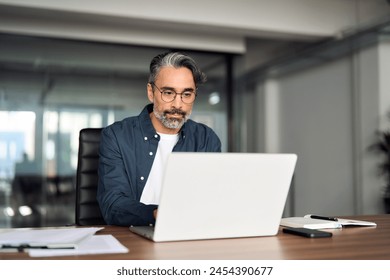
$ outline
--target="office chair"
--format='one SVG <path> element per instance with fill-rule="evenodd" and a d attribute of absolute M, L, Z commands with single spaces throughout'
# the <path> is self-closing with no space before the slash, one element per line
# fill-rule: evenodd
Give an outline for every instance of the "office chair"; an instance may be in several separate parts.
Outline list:
<path fill-rule="evenodd" d="M 102 129 L 100 128 L 85 128 L 80 131 L 79 140 L 79 147 L 78 160 L 76 184 L 76 224 L 84 226 L 89 225 L 101 225 L 106 224 L 101 213 L 96 197 L 98 184 L 98 172 L 99 150 L 100 137 Z"/>

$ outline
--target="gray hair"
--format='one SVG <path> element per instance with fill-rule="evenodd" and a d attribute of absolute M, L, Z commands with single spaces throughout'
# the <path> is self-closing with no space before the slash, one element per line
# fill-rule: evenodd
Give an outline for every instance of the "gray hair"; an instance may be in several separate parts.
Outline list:
<path fill-rule="evenodd" d="M 206 76 L 198 67 L 195 61 L 190 57 L 184 54 L 177 52 L 170 52 L 166 53 L 160 54 L 153 58 L 150 64 L 150 73 L 148 83 L 154 83 L 156 79 L 158 74 L 162 67 L 170 66 L 175 68 L 179 68 L 183 67 L 187 68 L 192 72 L 194 80 L 196 86 L 205 82 L 206 82 Z"/>

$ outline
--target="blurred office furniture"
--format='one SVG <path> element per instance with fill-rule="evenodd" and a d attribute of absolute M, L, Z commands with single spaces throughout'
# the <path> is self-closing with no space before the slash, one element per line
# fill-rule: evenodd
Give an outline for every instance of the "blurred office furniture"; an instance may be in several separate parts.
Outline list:
<path fill-rule="evenodd" d="M 35 175 L 31 174 L 18 174 L 16 173 L 12 183 L 12 193 L 14 201 L 17 205 L 26 205 L 30 206 L 35 205 L 40 203 L 42 199 L 42 188 L 44 181 L 42 175 L 38 174 Z"/>
<path fill-rule="evenodd" d="M 37 162 L 29 160 L 28 156 L 25 152 L 23 155 L 22 161 L 15 163 L 15 173 L 14 178 L 12 184 L 12 190 L 13 196 L 17 204 L 22 205 L 28 205 L 30 206 L 41 202 L 42 192 L 42 186 L 44 181 L 42 176 L 42 172 Z"/>
<path fill-rule="evenodd" d="M 59 175 L 55 176 L 49 176 L 46 178 L 46 182 L 48 185 L 52 185 L 52 189 L 53 195 L 57 197 L 64 196 L 65 194 L 73 192 L 74 187 L 75 176 L 73 175 L 66 175 L 60 176 L 62 175 Z"/>
<path fill-rule="evenodd" d="M 99 150 L 100 137 L 102 129 L 100 128 L 85 128 L 80 131 L 79 140 L 79 147 L 76 186 L 76 225 L 101 225 L 106 223 L 103 218 L 96 198 L 98 182 L 98 172 Z"/>
<path fill-rule="evenodd" d="M 42 174 L 41 168 L 37 162 L 29 159 L 27 154 L 25 152 L 21 161 L 15 164 L 15 174 L 12 183 L 11 195 L 10 200 L 9 209 L 12 209 L 11 221 L 12 227 L 28 227 L 41 226 L 42 221 L 39 207 L 43 202 L 45 180 Z"/>

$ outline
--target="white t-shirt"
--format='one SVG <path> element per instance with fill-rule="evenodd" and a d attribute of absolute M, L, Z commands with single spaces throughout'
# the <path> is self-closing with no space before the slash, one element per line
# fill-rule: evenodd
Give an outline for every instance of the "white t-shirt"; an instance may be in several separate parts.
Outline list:
<path fill-rule="evenodd" d="M 141 196 L 140 201 L 145 204 L 154 204 L 158 205 L 159 203 L 160 194 L 165 167 L 169 154 L 171 153 L 179 138 L 179 134 L 167 134 L 157 133 L 160 135 L 160 139 L 154 161 L 147 181 Z"/>

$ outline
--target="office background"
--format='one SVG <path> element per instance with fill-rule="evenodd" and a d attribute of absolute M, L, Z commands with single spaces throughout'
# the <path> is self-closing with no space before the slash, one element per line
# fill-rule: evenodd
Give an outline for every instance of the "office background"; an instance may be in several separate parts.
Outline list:
<path fill-rule="evenodd" d="M 390 129 L 390 120 L 385 116 L 390 109 L 390 6 L 387 0 L 322 0 L 164 1 L 94 1 L 90 0 L 61 2 L 44 0 L 0 0 L 0 227 L 62 225 L 74 222 L 74 182 L 77 159 L 79 129 L 86 127 L 101 127 L 128 116 L 137 115 L 147 102 L 146 89 L 149 62 L 154 55 L 169 50 L 182 50 L 194 57 L 209 77 L 208 83 L 202 87 L 192 117 L 211 126 L 221 138 L 224 152 L 285 152 L 298 154 L 298 163 L 285 211 L 286 216 L 314 213 L 332 215 L 375 214 L 384 213 L 383 198 L 384 178 L 377 175 L 377 165 L 384 159 L 367 148 L 377 140 L 375 131 Z"/>

